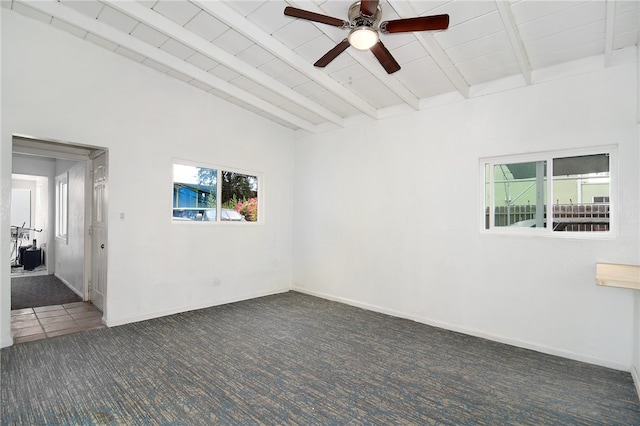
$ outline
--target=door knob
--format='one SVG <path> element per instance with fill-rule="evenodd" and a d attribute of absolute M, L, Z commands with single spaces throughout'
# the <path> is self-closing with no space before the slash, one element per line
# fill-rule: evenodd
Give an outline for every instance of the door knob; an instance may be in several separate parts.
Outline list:
<path fill-rule="evenodd" d="M 104 244 L 101 244 L 100 248 L 103 249 L 104 249 Z"/>

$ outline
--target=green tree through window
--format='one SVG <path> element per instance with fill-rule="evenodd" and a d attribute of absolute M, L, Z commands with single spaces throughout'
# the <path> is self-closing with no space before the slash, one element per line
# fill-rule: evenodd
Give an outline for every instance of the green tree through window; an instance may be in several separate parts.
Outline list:
<path fill-rule="evenodd" d="M 243 202 L 248 200 L 248 199 L 257 197 L 257 177 L 228 171 L 222 171 L 222 191 L 221 200 L 224 206 L 231 200 L 237 200 L 237 202 Z"/>

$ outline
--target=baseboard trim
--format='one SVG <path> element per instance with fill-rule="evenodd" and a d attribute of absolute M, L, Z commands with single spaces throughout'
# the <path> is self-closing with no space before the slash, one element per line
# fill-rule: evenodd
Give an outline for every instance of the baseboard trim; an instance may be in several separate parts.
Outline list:
<path fill-rule="evenodd" d="M 53 275 L 57 278 L 71 290 L 83 300 L 84 300 L 84 295 L 76 289 L 64 278 L 57 273 L 53 272 L 55 273 Z"/>
<path fill-rule="evenodd" d="M 346 298 L 293 286 L 291 290 L 333 301 L 399 318 L 403 318 L 427 325 L 461 333 L 489 340 L 560 357 L 605 367 L 628 372 L 631 370 L 631 365 L 626 365 L 605 360 L 569 351 L 554 348 L 523 340 L 515 339 L 488 333 L 478 330 L 428 318 L 420 317 L 403 312 L 357 301 L 352 299 Z M 636 380 L 636 386 L 638 386 L 638 381 Z"/>
<path fill-rule="evenodd" d="M 14 342 L 12 337 L 8 337 L 10 338 L 4 339 L 0 342 L 0 348 L 3 348 L 12 346 Z"/>
<path fill-rule="evenodd" d="M 637 394 L 637 395 L 640 399 L 640 376 L 637 369 L 635 365 L 631 367 L 631 373 L 635 387 Z"/>
<path fill-rule="evenodd" d="M 162 317 L 186 312 L 234 303 L 277 294 L 286 293 L 292 289 L 287 288 L 272 291 L 256 293 L 248 296 L 244 296 L 236 298 L 232 298 L 213 303 L 207 303 L 163 311 L 160 311 L 138 316 L 118 318 L 103 318 L 103 322 L 108 327 L 113 327 Z"/>

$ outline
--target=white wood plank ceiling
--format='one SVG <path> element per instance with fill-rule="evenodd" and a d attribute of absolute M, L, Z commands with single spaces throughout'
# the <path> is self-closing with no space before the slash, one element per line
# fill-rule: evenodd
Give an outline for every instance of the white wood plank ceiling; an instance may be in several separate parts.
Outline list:
<path fill-rule="evenodd" d="M 235 0 L 225 1 L 181 0 L 113 1 L 85 0 L 2 0 L 3 7 L 42 21 L 217 96 L 293 129 L 316 133 L 333 128 L 347 126 L 363 117 L 375 119 L 418 109 L 435 96 L 453 93 L 463 98 L 473 97 L 475 87 L 508 77 L 521 85 L 532 84 L 534 72 L 543 68 L 591 56 L 601 55 L 607 67 L 615 51 L 638 43 L 640 24 L 640 0 L 549 1 L 545 0 L 449 0 L 381 0 L 382 20 L 449 13 L 451 26 L 443 31 L 380 35 L 381 39 L 403 69 L 388 75 L 370 52 L 349 48 L 325 68 L 316 68 L 312 64 L 347 35 L 348 30 L 285 16 L 284 7 L 292 6 L 346 20 L 350 2 L 339 0 Z"/>

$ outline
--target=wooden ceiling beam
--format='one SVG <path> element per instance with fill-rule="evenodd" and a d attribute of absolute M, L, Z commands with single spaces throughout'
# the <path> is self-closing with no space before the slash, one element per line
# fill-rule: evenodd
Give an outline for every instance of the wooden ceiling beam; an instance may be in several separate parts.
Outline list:
<path fill-rule="evenodd" d="M 512 47 L 522 74 L 527 85 L 532 84 L 532 73 L 530 63 L 516 24 L 515 19 L 508 3 L 500 0 L 496 0 L 496 5 Z"/>
<path fill-rule="evenodd" d="M 246 63 L 212 43 L 205 40 L 167 18 L 136 2 L 112 2 L 111 6 L 168 36 L 209 57 L 281 96 L 339 126 L 344 128 L 344 122 L 343 118 L 323 107 L 310 99 Z"/>
<path fill-rule="evenodd" d="M 27 6 L 46 14 L 57 18 L 118 45 L 126 48 L 143 56 L 208 85 L 257 109 L 274 116 L 296 127 L 314 133 L 318 132 L 316 125 L 289 112 L 277 107 L 258 97 L 193 65 L 110 26 L 70 8 L 55 0 L 44 0 L 36 2 L 28 2 Z"/>
<path fill-rule="evenodd" d="M 464 98 L 469 98 L 470 94 L 470 86 L 437 41 L 432 33 L 427 32 L 416 33 L 418 41 L 426 50 L 434 61 L 456 89 Z M 388 2 L 400 17 L 410 17 L 417 16 L 417 12 L 413 8 L 408 2 L 395 0 L 388 0 Z"/>
<path fill-rule="evenodd" d="M 220 1 L 207 2 L 194 0 L 193 3 L 210 13 L 215 17 L 268 51 L 329 91 L 363 113 L 375 119 L 380 118 L 377 109 L 351 91 L 347 90 L 339 83 L 331 78 L 324 72 L 319 70 L 297 54 L 231 8 Z"/>

